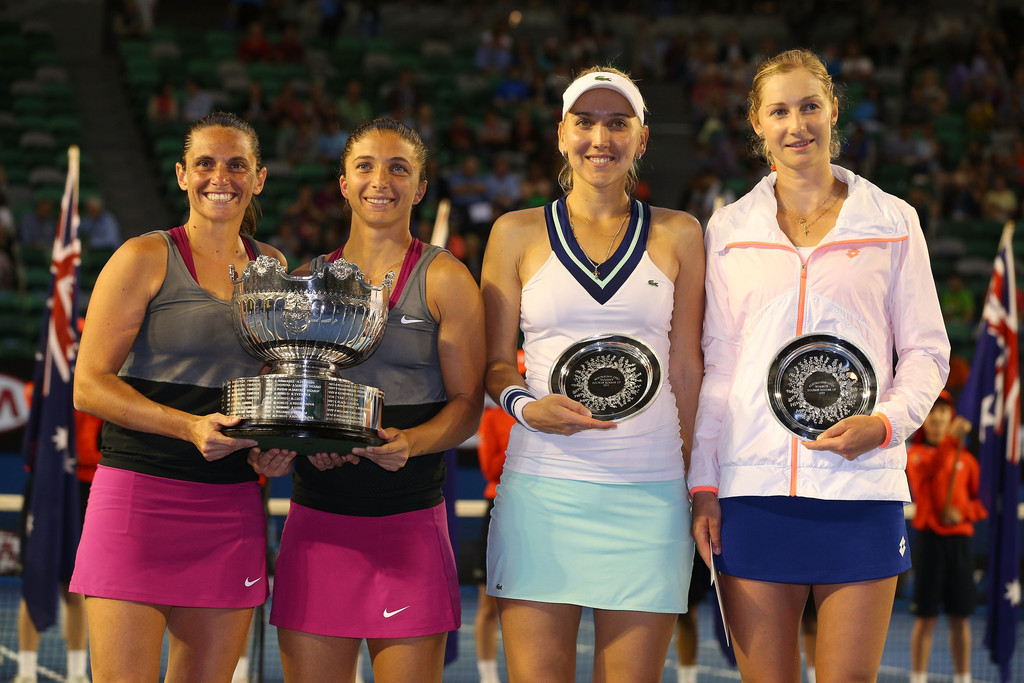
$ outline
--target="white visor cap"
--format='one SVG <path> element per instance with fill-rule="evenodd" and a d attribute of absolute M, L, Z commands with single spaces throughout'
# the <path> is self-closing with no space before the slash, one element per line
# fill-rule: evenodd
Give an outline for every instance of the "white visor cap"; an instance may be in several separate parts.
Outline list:
<path fill-rule="evenodd" d="M 627 78 L 613 72 L 592 72 L 576 79 L 563 93 L 563 100 L 562 117 L 564 118 L 581 95 L 590 90 L 597 88 L 603 88 L 615 91 L 622 95 L 630 104 L 641 124 L 645 123 L 644 101 L 637 87 Z"/>

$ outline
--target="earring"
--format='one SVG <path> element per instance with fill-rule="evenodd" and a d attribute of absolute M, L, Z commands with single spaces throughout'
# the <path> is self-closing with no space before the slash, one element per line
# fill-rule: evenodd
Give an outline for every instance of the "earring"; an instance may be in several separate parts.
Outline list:
<path fill-rule="evenodd" d="M 561 155 L 564 158 L 562 159 L 567 161 L 567 152 L 562 150 Z"/>
<path fill-rule="evenodd" d="M 635 158 L 638 161 L 642 160 L 643 154 L 644 153 L 638 153 Z"/>

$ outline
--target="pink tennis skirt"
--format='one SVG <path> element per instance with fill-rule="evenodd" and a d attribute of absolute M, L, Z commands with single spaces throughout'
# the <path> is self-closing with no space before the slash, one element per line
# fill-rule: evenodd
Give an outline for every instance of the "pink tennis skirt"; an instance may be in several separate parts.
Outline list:
<path fill-rule="evenodd" d="M 269 594 L 266 567 L 266 521 L 259 483 L 207 484 L 163 478 L 100 465 L 93 481 L 70 590 L 90 596 L 184 607 L 247 608 L 261 605 Z"/>
<path fill-rule="evenodd" d="M 461 610 L 455 559 L 448 534 L 445 506 L 380 517 L 360 517 L 321 512 L 292 502 L 283 530 L 279 556 L 276 564 L 270 621 L 275 627 L 327 636 L 353 638 L 409 638 L 452 631 L 460 628 Z"/>

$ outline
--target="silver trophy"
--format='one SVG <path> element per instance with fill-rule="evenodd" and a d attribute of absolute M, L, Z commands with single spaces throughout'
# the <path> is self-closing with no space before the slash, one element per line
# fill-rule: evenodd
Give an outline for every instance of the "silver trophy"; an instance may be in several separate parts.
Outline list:
<path fill-rule="evenodd" d="M 769 368 L 766 381 L 766 394 L 772 413 L 782 426 L 797 437 L 812 440 L 840 420 L 853 415 L 871 414 L 877 398 L 877 378 L 871 362 L 865 353 L 851 341 L 837 335 L 813 333 L 799 336 L 787 343 L 778 351 Z"/>
<path fill-rule="evenodd" d="M 387 319 L 389 282 L 377 287 L 367 283 L 356 265 L 342 259 L 314 267 L 310 275 L 290 276 L 276 259 L 261 254 L 236 278 L 236 270 L 231 266 L 233 322 L 242 346 L 253 356 L 271 365 L 268 374 L 229 380 L 222 384 L 222 413 L 242 417 L 239 424 L 223 431 L 230 436 L 256 439 L 264 450 L 277 447 L 307 454 L 318 452 L 346 452 L 353 446 L 377 445 L 383 442 L 378 435 L 384 396 L 379 388 L 357 384 L 342 378 L 339 371 L 364 361 L 375 350 L 383 336 Z"/>
<path fill-rule="evenodd" d="M 657 396 L 662 384 L 662 364 L 655 351 L 646 342 L 631 336 L 620 334 L 598 334 L 580 340 L 570 345 L 556 358 L 549 375 L 549 391 L 570 397 L 590 409 L 594 418 L 602 420 L 621 421 L 638 414 L 651 405 Z"/>

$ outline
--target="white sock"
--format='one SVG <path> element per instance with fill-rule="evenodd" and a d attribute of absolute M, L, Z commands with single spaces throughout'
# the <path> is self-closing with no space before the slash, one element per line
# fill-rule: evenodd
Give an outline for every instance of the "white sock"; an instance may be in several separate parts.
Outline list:
<path fill-rule="evenodd" d="M 497 660 L 478 660 L 477 665 L 480 683 L 500 683 L 498 672 Z"/>
<path fill-rule="evenodd" d="M 910 683 L 927 683 L 928 676 L 927 672 L 911 672 L 910 677 Z"/>
<path fill-rule="evenodd" d="M 972 676 L 970 672 L 962 674 L 954 674 L 953 679 L 953 683 L 972 683 Z"/>
<path fill-rule="evenodd" d="M 81 677 L 86 675 L 87 650 L 77 650 L 73 651 L 69 650 L 66 657 L 67 665 L 67 673 L 68 677 Z"/>
<path fill-rule="evenodd" d="M 362 669 L 364 657 L 361 647 L 357 655 L 356 666 L 356 670 L 355 683 L 366 683 L 362 673 Z"/>
<path fill-rule="evenodd" d="M 689 666 L 679 665 L 677 669 L 677 683 L 697 683 L 697 666 Z"/>
<path fill-rule="evenodd" d="M 18 675 L 29 677 L 35 680 L 37 676 L 37 669 L 38 651 L 18 651 Z"/>
<path fill-rule="evenodd" d="M 249 656 L 244 655 L 239 658 L 232 676 L 232 681 L 239 681 L 248 680 L 249 670 Z"/>
<path fill-rule="evenodd" d="M 806 676 L 809 683 L 816 683 L 816 672 L 815 667 L 806 667 Z"/>

